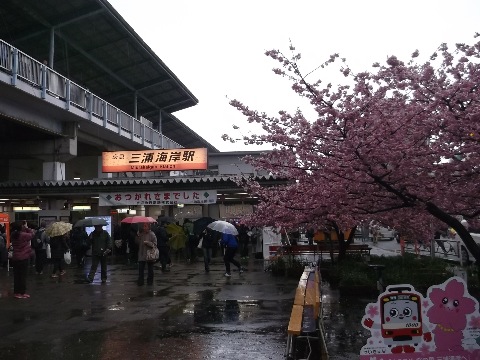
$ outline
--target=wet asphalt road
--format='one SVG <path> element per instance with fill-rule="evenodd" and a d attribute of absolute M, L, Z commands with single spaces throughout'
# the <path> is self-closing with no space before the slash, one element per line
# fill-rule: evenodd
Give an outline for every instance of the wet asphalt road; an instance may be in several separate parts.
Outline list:
<path fill-rule="evenodd" d="M 242 360 L 284 359 L 287 337 L 287 328 L 298 279 L 274 276 L 264 270 L 264 261 L 251 259 L 244 264 L 249 270 L 242 274 L 232 270 L 232 278 L 225 278 L 222 257 L 214 257 L 209 274 L 204 273 L 202 259 L 192 265 L 177 260 L 169 273 L 162 273 L 156 265 L 154 286 L 136 286 L 137 268 L 135 264 L 129 264 L 122 256 L 109 260 L 107 284 L 101 284 L 99 277 L 99 269 L 93 285 L 81 283 L 90 266 L 88 261 L 84 269 L 78 269 L 73 265 L 68 266 L 66 275 L 57 279 L 50 278 L 51 264 L 42 275 L 36 275 L 32 266 L 28 277 L 27 292 L 32 295 L 30 299 L 13 299 L 13 273 L 0 268 L 0 360 L 113 359 L 158 359 L 189 360 L 205 359 Z M 323 281 L 321 289 L 327 347 L 331 360 L 358 359 L 360 350 L 369 335 L 360 324 L 366 305 L 375 299 L 357 297 L 342 297 Z M 398 245 L 393 242 L 381 242 L 372 249 L 372 254 L 390 256 L 398 255 Z"/>
<path fill-rule="evenodd" d="M 57 279 L 50 278 L 51 264 L 42 275 L 36 275 L 32 267 L 28 276 L 27 293 L 32 294 L 30 299 L 13 299 L 13 273 L 0 268 L 0 360 L 45 359 L 223 359 L 283 359 L 286 343 L 286 331 L 298 279 L 275 277 L 263 270 L 263 260 L 249 260 L 246 273 L 232 272 L 232 278 L 224 278 L 224 267 L 221 257 L 213 259 L 210 273 L 205 274 L 202 260 L 194 264 L 174 263 L 170 273 L 163 273 L 156 266 L 154 286 L 136 286 L 137 270 L 136 265 L 126 263 L 123 259 L 111 259 L 108 268 L 108 280 L 106 284 L 101 284 L 98 273 L 93 284 L 81 283 L 89 264 L 83 270 L 71 265 L 67 267 L 67 274 Z"/>

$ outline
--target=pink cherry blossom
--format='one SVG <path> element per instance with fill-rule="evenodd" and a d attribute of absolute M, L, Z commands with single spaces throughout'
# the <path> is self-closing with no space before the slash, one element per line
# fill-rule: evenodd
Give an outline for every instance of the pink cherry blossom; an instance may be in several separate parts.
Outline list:
<path fill-rule="evenodd" d="M 378 307 L 376 305 L 372 305 L 368 307 L 367 314 L 372 318 L 378 315 L 379 315 Z"/>
<path fill-rule="evenodd" d="M 261 199 L 254 215 L 246 218 L 251 224 L 283 226 L 289 228 L 314 226 L 327 231 L 334 230 L 340 234 L 363 221 L 376 221 L 396 228 L 403 235 L 418 239 L 431 239 L 435 230 L 444 224 L 454 228 L 479 263 L 480 250 L 464 227 L 453 215 L 462 215 L 468 219 L 476 218 L 480 213 L 479 185 L 480 181 L 480 65 L 477 60 L 480 56 L 480 42 L 472 45 L 460 44 L 451 52 L 446 44 L 442 44 L 426 63 L 416 63 L 418 51 L 413 52 L 411 60 L 405 62 L 393 55 L 387 57 L 387 63 L 380 61 L 370 70 L 354 73 L 336 53 L 331 56 L 318 67 L 318 71 L 329 70 L 339 62 L 339 71 L 345 75 L 345 83 L 336 85 L 311 77 L 318 72 L 305 75 L 301 72 L 300 56 L 296 53 L 290 58 L 275 50 L 265 52 L 282 68 L 273 71 L 288 81 L 294 94 L 308 101 L 311 107 L 308 111 L 298 109 L 292 113 L 284 110 L 273 116 L 253 110 L 238 100 L 231 101 L 231 105 L 244 114 L 248 122 L 260 124 L 264 132 L 241 138 L 244 143 L 271 144 L 274 149 L 257 158 L 246 157 L 246 161 L 260 170 L 264 170 L 279 179 L 278 185 L 268 187 L 250 178 L 238 179 L 239 183 Z"/>

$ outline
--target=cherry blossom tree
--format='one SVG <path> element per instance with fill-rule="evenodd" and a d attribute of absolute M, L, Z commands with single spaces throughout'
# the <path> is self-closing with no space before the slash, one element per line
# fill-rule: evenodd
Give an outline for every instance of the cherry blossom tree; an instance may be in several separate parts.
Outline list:
<path fill-rule="evenodd" d="M 336 65 L 345 79 L 345 84 L 334 85 L 317 80 L 309 82 L 300 69 L 301 57 L 291 45 L 292 56 L 286 57 L 276 49 L 265 53 L 280 65 L 274 72 L 290 81 L 292 90 L 299 96 L 308 100 L 314 115 L 307 116 L 305 111 L 299 109 L 295 112 L 279 111 L 276 117 L 252 109 L 238 100 L 232 100 L 231 104 L 245 115 L 249 123 L 259 123 L 265 132 L 243 137 L 244 143 L 267 143 L 273 145 L 273 150 L 258 158 L 245 158 L 252 165 L 287 180 L 286 184 L 270 187 L 262 187 L 252 179 L 241 179 L 240 183 L 250 192 L 259 195 L 260 202 L 254 215 L 248 219 L 251 223 L 290 226 L 309 224 L 345 230 L 366 219 L 371 219 L 400 228 L 405 232 L 431 238 L 436 227 L 441 222 L 455 229 L 475 258 L 480 264 L 480 249 L 455 215 L 460 215 L 467 219 L 479 218 L 480 210 L 480 42 L 471 45 L 457 44 L 452 50 L 444 43 L 426 62 L 418 63 L 419 52 L 415 51 L 407 63 L 391 55 L 384 64 L 375 63 L 370 71 L 355 73 L 348 67 L 346 60 L 334 54 L 321 66 L 327 70 Z"/>

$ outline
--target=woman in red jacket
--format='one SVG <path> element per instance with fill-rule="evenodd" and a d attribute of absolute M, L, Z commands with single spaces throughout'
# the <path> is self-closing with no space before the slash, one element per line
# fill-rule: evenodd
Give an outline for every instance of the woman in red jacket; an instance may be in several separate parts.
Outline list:
<path fill-rule="evenodd" d="M 26 281 L 28 270 L 29 260 L 31 253 L 31 241 L 35 233 L 33 229 L 28 228 L 26 221 L 22 223 L 16 222 L 12 224 L 11 231 L 11 239 L 13 250 L 12 264 L 14 275 L 14 297 L 20 299 L 25 299 L 30 297 L 30 295 L 26 294 Z"/>

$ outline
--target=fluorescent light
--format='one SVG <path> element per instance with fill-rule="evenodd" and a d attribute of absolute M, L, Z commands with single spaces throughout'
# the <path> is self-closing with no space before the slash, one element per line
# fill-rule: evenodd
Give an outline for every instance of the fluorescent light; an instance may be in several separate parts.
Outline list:
<path fill-rule="evenodd" d="M 75 205 L 72 207 L 72 211 L 87 210 L 91 210 L 91 206 L 89 205 Z"/>
<path fill-rule="evenodd" d="M 39 207 L 35 206 L 25 206 L 21 207 L 18 206 L 14 207 L 13 206 L 13 211 L 19 211 L 17 212 L 24 211 L 40 211 L 41 209 Z"/>
<path fill-rule="evenodd" d="M 80 180 L 80 177 L 75 177 L 72 179 L 76 180 Z"/>

